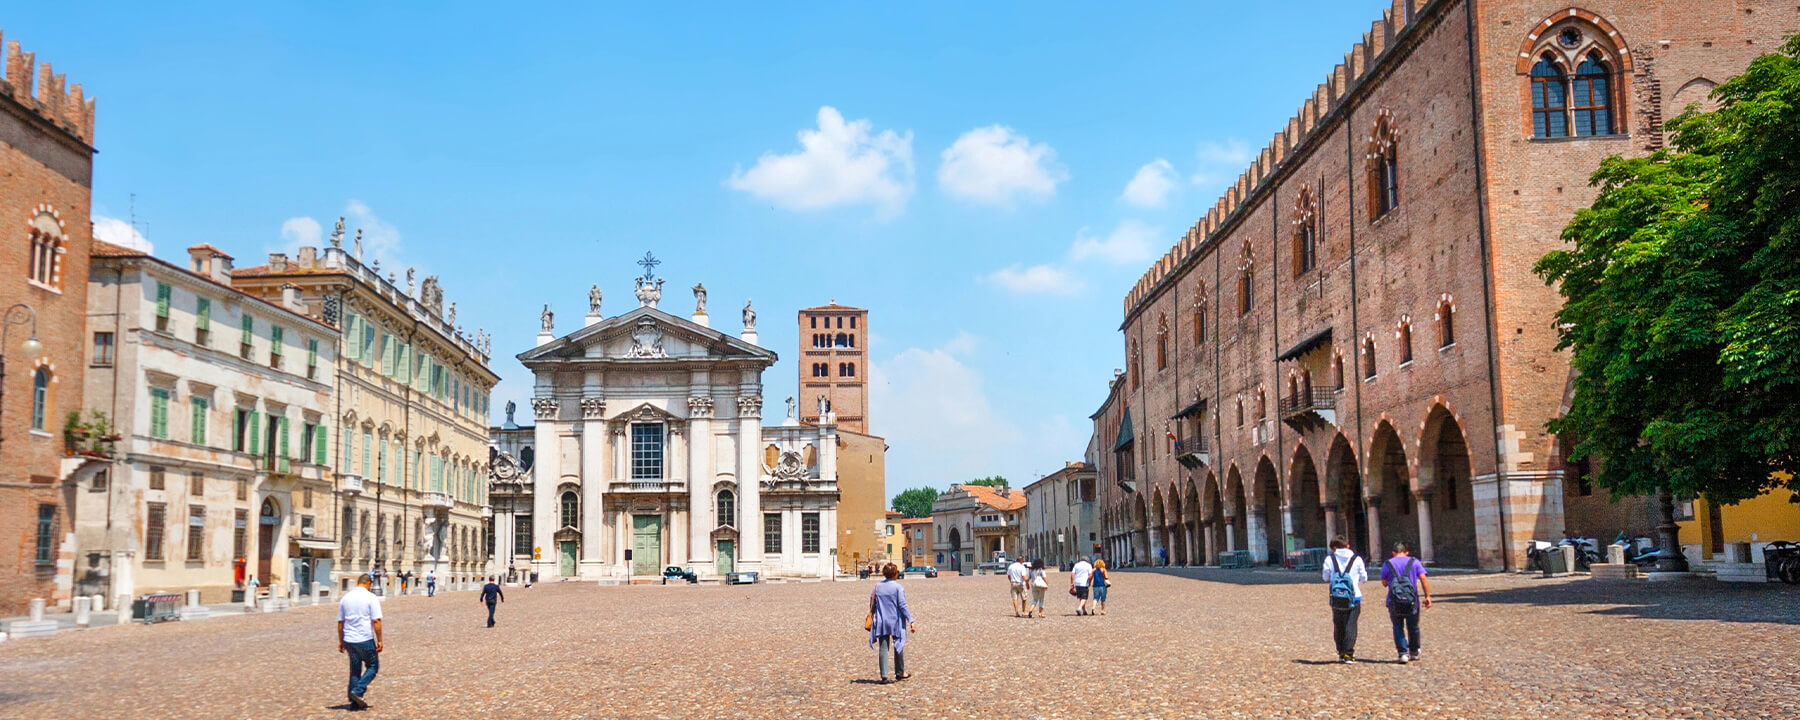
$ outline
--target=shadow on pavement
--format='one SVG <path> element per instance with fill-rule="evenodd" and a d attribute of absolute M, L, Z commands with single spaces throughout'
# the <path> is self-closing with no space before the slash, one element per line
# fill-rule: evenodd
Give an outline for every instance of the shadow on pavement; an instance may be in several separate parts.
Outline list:
<path fill-rule="evenodd" d="M 1722 583 L 1704 578 L 1676 583 L 1654 583 L 1639 581 L 1578 580 L 1551 584 L 1469 592 L 1439 592 L 1434 595 L 1435 603 L 1468 604 L 1522 604 L 1542 606 L 1593 605 L 1609 606 L 1588 610 L 1590 614 L 1653 619 L 1769 623 L 1800 625 L 1800 591 L 1793 587 L 1752 584 Z"/>

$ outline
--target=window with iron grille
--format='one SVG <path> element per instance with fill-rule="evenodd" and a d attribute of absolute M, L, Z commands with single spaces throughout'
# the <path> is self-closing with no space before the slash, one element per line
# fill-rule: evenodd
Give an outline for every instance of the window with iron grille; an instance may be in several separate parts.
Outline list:
<path fill-rule="evenodd" d="M 191 561 L 203 561 L 205 529 L 205 511 L 203 507 L 195 506 L 190 506 L 186 542 L 186 560 Z"/>
<path fill-rule="evenodd" d="M 149 489 L 154 490 L 161 490 L 165 489 L 166 478 L 165 480 L 166 468 L 153 466 L 149 470 Z"/>
<path fill-rule="evenodd" d="M 54 540 L 56 525 L 56 505 L 46 503 L 38 505 L 35 561 L 38 566 L 47 566 L 54 563 Z"/>
<path fill-rule="evenodd" d="M 189 490 L 189 495 L 197 497 L 204 495 L 204 474 L 199 472 L 190 473 Z"/>
<path fill-rule="evenodd" d="M 148 562 L 158 562 L 164 560 L 163 544 L 164 540 L 165 508 L 164 503 L 148 503 L 145 528 L 144 551 L 144 560 Z M 152 478 L 156 477 L 153 470 Z"/>
<path fill-rule="evenodd" d="M 778 513 L 764 513 L 764 554 L 778 554 L 782 552 L 782 516 Z"/>
<path fill-rule="evenodd" d="M 820 553 L 820 513 L 802 513 L 802 553 Z"/>
<path fill-rule="evenodd" d="M 632 425 L 632 480 L 658 480 L 663 478 L 664 427 L 657 423 L 638 423 Z"/>
<path fill-rule="evenodd" d="M 233 559 L 246 559 L 248 540 L 248 509 L 235 509 L 234 515 L 233 534 Z"/>

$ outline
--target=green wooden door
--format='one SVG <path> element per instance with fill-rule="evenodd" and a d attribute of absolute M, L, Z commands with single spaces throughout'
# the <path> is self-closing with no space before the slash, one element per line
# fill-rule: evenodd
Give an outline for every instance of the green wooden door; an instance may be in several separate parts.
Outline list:
<path fill-rule="evenodd" d="M 573 577 L 576 573 L 576 551 L 577 543 L 573 541 L 562 541 L 559 548 L 560 560 L 560 574 L 564 577 Z"/>
<path fill-rule="evenodd" d="M 734 569 L 735 544 L 733 540 L 721 539 L 716 542 L 716 559 L 718 571 L 721 575 L 732 573 Z"/>
<path fill-rule="evenodd" d="M 659 575 L 661 571 L 661 515 L 633 515 L 632 549 L 633 553 L 632 570 L 633 575 Z"/>

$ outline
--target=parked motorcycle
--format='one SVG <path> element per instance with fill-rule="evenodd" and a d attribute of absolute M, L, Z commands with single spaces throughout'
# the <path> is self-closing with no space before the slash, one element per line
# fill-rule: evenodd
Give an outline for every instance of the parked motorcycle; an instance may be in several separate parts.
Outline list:
<path fill-rule="evenodd" d="M 1555 545 L 1549 541 L 1535 540 L 1528 541 L 1527 547 L 1527 567 L 1538 572 L 1547 572 L 1546 559 L 1548 554 Z"/>
<path fill-rule="evenodd" d="M 1774 565 L 1776 577 L 1788 584 L 1800 584 L 1800 544 L 1786 541 L 1774 541 L 1769 543 L 1762 549 L 1766 560 Z"/>
<path fill-rule="evenodd" d="M 1572 569 L 1578 571 L 1588 571 L 1593 564 L 1604 562 L 1604 556 L 1600 553 L 1598 539 L 1570 536 L 1563 539 L 1558 545 L 1575 547 L 1575 565 Z"/>

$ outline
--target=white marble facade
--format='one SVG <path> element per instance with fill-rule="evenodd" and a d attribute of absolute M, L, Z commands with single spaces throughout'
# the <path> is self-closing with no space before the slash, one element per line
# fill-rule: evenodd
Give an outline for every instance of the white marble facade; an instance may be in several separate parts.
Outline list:
<path fill-rule="evenodd" d="M 540 578 L 624 579 L 655 577 L 668 565 L 692 569 L 704 579 L 735 571 L 756 571 L 767 577 L 825 577 L 832 569 L 837 505 L 835 416 L 828 415 L 817 425 L 800 425 L 790 398 L 786 421 L 763 427 L 762 372 L 777 361 L 776 353 L 755 345 L 754 313 L 746 306 L 743 336 L 734 337 L 708 327 L 702 288 L 696 288 L 697 308 L 692 320 L 657 310 L 661 282 L 639 280 L 639 308 L 602 320 L 597 291 L 590 295 L 590 312 L 583 329 L 558 337 L 547 308 L 538 347 L 517 357 L 536 376 L 533 396 L 535 463 L 531 473 L 532 537 L 532 568 Z"/>

